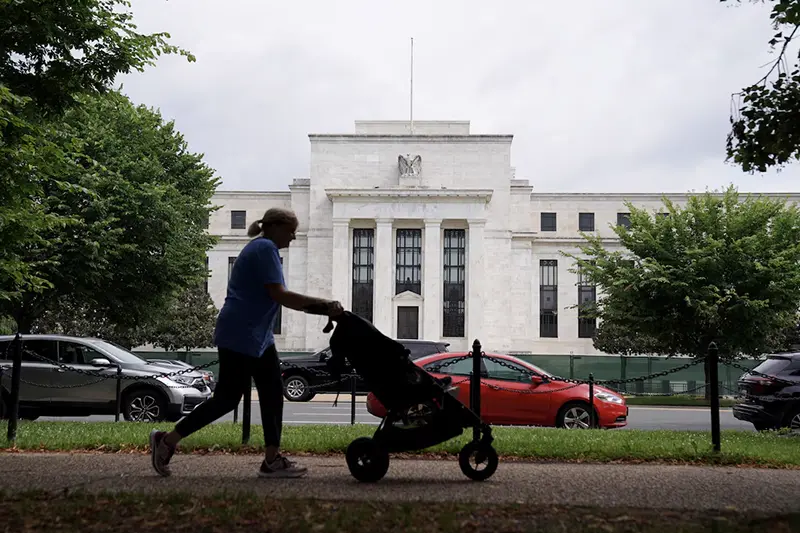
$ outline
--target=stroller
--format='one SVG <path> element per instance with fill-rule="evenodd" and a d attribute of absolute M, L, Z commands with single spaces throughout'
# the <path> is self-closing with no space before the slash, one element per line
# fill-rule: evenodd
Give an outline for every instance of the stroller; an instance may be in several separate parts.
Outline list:
<path fill-rule="evenodd" d="M 357 438 L 347 448 L 346 459 L 351 475 L 360 482 L 377 482 L 386 475 L 389 465 L 389 454 L 424 449 L 457 437 L 467 428 L 473 428 L 473 440 L 465 445 L 459 453 L 459 465 L 463 473 L 472 480 L 483 481 L 492 476 L 498 467 L 498 456 L 492 445 L 493 438 L 490 426 L 482 422 L 479 415 L 457 399 L 449 387 L 450 379 L 438 380 L 412 362 L 406 349 L 403 345 L 385 336 L 368 321 L 352 313 L 346 312 L 328 321 L 323 330 L 327 334 L 337 324 L 330 340 L 331 357 L 327 361 L 328 372 L 336 379 L 340 379 L 346 360 L 386 409 L 386 413 L 373 436 Z M 305 310 L 308 314 L 327 315 L 326 309 L 313 306 Z"/>

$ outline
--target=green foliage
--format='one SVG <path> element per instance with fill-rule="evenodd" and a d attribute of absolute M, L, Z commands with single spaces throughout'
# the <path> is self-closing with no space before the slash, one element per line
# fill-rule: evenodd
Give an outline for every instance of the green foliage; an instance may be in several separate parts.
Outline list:
<path fill-rule="evenodd" d="M 599 237 L 587 235 L 585 244 L 580 247 L 583 256 L 563 254 L 574 259 L 586 278 L 597 284 L 600 294 L 597 303 L 586 312 L 600 319 L 595 344 L 602 351 L 672 355 L 703 355 L 711 341 L 717 342 L 722 357 L 755 356 L 778 349 L 786 342 L 785 334 L 797 323 L 800 300 L 800 212 L 796 206 L 777 199 L 749 196 L 741 200 L 736 189 L 729 188 L 721 194 L 709 193 L 690 196 L 683 209 L 665 198 L 665 217 L 627 203 L 631 227 L 617 226 L 614 230 L 620 240 L 621 250 L 607 250 Z"/>
<path fill-rule="evenodd" d="M 157 322 L 150 339 L 154 346 L 163 348 L 168 351 L 189 350 L 197 348 L 213 347 L 213 335 L 218 311 L 209 295 L 202 286 L 196 286 L 188 289 L 172 301 L 167 311 Z"/>
<path fill-rule="evenodd" d="M 764 172 L 772 167 L 780 168 L 791 160 L 800 158 L 800 69 L 795 61 L 790 69 L 787 63 L 787 52 L 800 27 L 800 4 L 795 0 L 769 0 L 773 5 L 770 17 L 775 33 L 769 42 L 770 49 L 780 51 L 767 72 L 761 79 L 734 95 L 735 103 L 739 110 L 730 117 L 732 126 L 727 138 L 727 158 L 747 172 L 757 171 Z M 769 79 L 774 74 L 774 79 Z"/>
<path fill-rule="evenodd" d="M 57 112 L 76 104 L 75 96 L 86 93 L 104 93 L 119 74 L 142 70 L 162 54 L 180 54 L 192 61 L 196 60 L 191 54 L 166 42 L 171 36 L 167 33 L 142 34 L 136 31 L 130 2 L 122 0 L 0 0 L 0 82 L 17 95 L 30 97 L 40 109 Z"/>
<path fill-rule="evenodd" d="M 44 211 L 74 220 L 70 226 L 41 232 L 45 241 L 53 244 L 46 252 L 37 254 L 42 262 L 37 274 L 51 283 L 47 291 L 25 295 L 27 321 L 19 325 L 24 329 L 30 328 L 32 320 L 50 311 L 53 316 L 36 329 L 57 323 L 82 331 L 82 317 L 91 314 L 103 331 L 117 331 L 116 338 L 126 329 L 134 339 L 139 335 L 134 332 L 164 309 L 173 295 L 204 280 L 207 274 L 205 264 L 206 252 L 216 240 L 204 230 L 211 209 L 211 199 L 218 181 L 199 155 L 190 153 L 182 136 L 154 110 L 134 105 L 117 91 L 101 96 L 80 98 L 81 105 L 66 112 L 56 128 L 62 137 L 76 140 L 86 157 L 82 167 L 62 178 L 74 186 L 75 191 L 92 190 L 93 196 L 77 193 L 48 194 L 43 204 Z M 69 317 L 71 312 L 78 312 L 80 316 Z"/>

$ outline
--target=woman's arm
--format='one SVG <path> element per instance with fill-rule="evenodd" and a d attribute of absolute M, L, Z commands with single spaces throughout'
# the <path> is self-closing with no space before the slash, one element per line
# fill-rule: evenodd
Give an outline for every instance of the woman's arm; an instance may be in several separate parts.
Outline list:
<path fill-rule="evenodd" d="M 282 306 L 298 311 L 302 311 L 307 307 L 311 305 L 322 305 L 326 306 L 332 311 L 336 311 L 337 302 L 329 300 L 308 296 L 287 290 L 282 284 L 266 284 L 265 286 L 271 298 Z"/>

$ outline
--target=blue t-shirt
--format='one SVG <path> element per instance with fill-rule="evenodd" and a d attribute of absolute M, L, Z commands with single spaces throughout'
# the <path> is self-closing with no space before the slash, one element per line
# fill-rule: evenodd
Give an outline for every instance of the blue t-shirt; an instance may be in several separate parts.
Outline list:
<path fill-rule="evenodd" d="M 264 237 L 258 237 L 247 244 L 234 263 L 228 285 L 226 299 L 217 319 L 214 337 L 214 345 L 254 357 L 260 357 L 269 346 L 274 345 L 273 324 L 280 305 L 271 298 L 264 284 L 285 284 L 278 249 L 274 242 Z"/>

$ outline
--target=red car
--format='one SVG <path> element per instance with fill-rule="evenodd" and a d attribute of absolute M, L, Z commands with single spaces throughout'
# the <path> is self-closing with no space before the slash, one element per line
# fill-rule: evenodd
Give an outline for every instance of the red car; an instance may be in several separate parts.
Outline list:
<path fill-rule="evenodd" d="M 552 381 L 552 375 L 533 365 L 515 357 L 501 354 L 486 354 L 482 359 L 481 402 L 481 416 L 485 422 L 494 425 L 547 426 L 565 428 L 589 428 L 589 385 Z M 469 376 L 473 363 L 471 358 L 445 366 L 438 366 L 448 361 L 470 353 L 447 352 L 423 357 L 413 362 L 437 378 L 450 377 L 453 385 L 458 387 L 457 398 L 468 407 L 470 394 Z M 619 428 L 627 425 L 628 409 L 624 397 L 604 387 L 594 386 L 594 406 L 597 426 L 601 428 Z M 386 413 L 384 408 L 373 394 L 369 393 L 366 400 L 367 411 L 382 419 Z M 504 365 L 486 358 L 490 357 L 503 361 Z M 435 371 L 430 367 L 439 367 Z"/>

